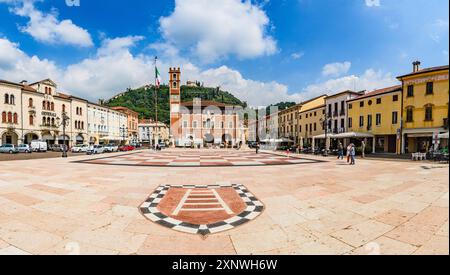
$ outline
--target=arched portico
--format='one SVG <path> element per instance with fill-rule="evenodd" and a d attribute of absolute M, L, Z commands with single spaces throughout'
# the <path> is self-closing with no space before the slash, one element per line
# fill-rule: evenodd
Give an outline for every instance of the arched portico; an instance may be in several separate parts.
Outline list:
<path fill-rule="evenodd" d="M 8 131 L 3 131 L 1 135 L 1 144 L 9 144 L 18 145 L 19 141 L 19 135 L 13 130 L 6 130 Z"/>
<path fill-rule="evenodd" d="M 33 132 L 29 132 L 24 135 L 24 139 L 23 143 L 26 144 L 32 144 L 30 143 L 34 140 L 38 140 L 39 139 L 39 135 L 38 134 Z"/>

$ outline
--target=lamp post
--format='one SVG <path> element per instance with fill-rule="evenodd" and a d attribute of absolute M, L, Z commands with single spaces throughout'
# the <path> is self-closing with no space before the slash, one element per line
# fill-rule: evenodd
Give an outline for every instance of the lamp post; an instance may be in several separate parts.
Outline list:
<path fill-rule="evenodd" d="M 325 148 L 323 156 L 326 157 L 328 156 L 328 150 L 327 146 L 328 140 L 328 125 L 330 120 L 331 120 L 328 115 L 328 113 L 326 110 L 325 117 L 326 118 L 322 118 L 321 121 L 323 124 L 325 131 Z"/>
<path fill-rule="evenodd" d="M 158 147 L 159 143 L 158 122 L 158 90 L 157 90 L 159 87 L 158 81 L 157 64 L 158 58 L 156 55 L 154 60 L 155 64 L 155 79 L 154 92 L 155 110 L 155 121 L 156 125 L 155 130 L 155 151 Z"/>
<path fill-rule="evenodd" d="M 120 130 L 122 135 L 122 142 L 124 146 L 125 144 L 125 142 L 128 131 L 128 126 L 127 128 L 124 124 L 121 128 L 120 126 Z"/>
<path fill-rule="evenodd" d="M 62 158 L 66 158 L 68 157 L 67 153 L 66 140 L 66 136 L 65 132 L 67 124 L 70 119 L 67 115 L 66 112 L 63 112 L 60 119 L 59 117 L 55 120 L 57 120 L 58 128 L 61 126 L 63 127 L 63 139 Z"/>

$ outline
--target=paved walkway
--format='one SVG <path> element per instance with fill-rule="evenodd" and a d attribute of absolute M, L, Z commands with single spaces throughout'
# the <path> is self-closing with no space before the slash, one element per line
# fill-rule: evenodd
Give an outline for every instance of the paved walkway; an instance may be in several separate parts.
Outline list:
<path fill-rule="evenodd" d="M 373 160 L 358 160 L 356 166 L 351 167 L 342 162 L 330 158 L 327 162 L 315 162 L 303 165 L 239 167 L 214 167 L 198 168 L 113 166 L 72 163 L 73 160 L 83 160 L 91 157 L 82 156 L 69 159 L 52 159 L 4 162 L 0 162 L 0 254 L 449 254 L 449 166 L 445 165 L 411 162 L 389 162 Z M 141 215 L 137 207 L 161 184 L 178 184 L 208 185 L 225 182 L 243 184 L 265 205 L 265 210 L 258 218 L 232 230 L 210 235 L 205 239 L 199 236 L 175 231 L 151 222 Z"/>
<path fill-rule="evenodd" d="M 113 156 L 106 155 L 93 159 L 78 161 L 82 163 L 123 166 L 168 167 L 205 167 L 228 166 L 255 166 L 278 165 L 290 165 L 309 164 L 319 162 L 319 160 L 305 157 L 287 157 L 283 155 L 279 155 L 268 153 L 263 153 L 257 154 L 253 151 L 221 150 L 166 150 L 168 151 L 156 152 L 152 151 L 136 152 L 130 154 Z"/>

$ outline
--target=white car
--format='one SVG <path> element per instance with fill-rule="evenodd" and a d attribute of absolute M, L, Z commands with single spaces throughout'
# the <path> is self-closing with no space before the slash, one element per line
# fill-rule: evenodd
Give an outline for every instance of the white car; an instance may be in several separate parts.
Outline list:
<path fill-rule="evenodd" d="M 76 145 L 71 149 L 72 153 L 87 153 L 87 152 L 89 149 L 89 145 L 85 144 L 81 145 Z"/>
<path fill-rule="evenodd" d="M 34 140 L 31 142 L 31 146 L 30 146 L 33 152 L 47 152 L 48 148 L 48 146 L 46 142 L 41 140 Z"/>
<path fill-rule="evenodd" d="M 119 151 L 119 147 L 117 145 L 113 144 L 109 144 L 105 146 L 104 149 L 105 152 L 111 152 L 109 153 L 117 152 Z"/>
<path fill-rule="evenodd" d="M 86 153 L 89 155 L 96 154 L 103 154 L 104 152 L 104 147 L 101 145 L 92 145 L 94 146 L 90 146 L 90 147 L 87 151 Z"/>

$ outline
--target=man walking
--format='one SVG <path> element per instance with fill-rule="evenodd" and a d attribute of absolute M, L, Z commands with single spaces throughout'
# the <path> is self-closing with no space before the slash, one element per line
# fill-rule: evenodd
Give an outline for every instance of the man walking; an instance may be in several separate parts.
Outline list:
<path fill-rule="evenodd" d="M 355 145 L 353 144 L 351 144 L 350 155 L 351 161 L 350 165 L 355 165 L 355 160 L 356 152 Z"/>
<path fill-rule="evenodd" d="M 343 160 L 344 156 L 344 148 L 342 143 L 340 142 L 339 141 L 338 150 L 338 159 L 339 159 Z"/>

